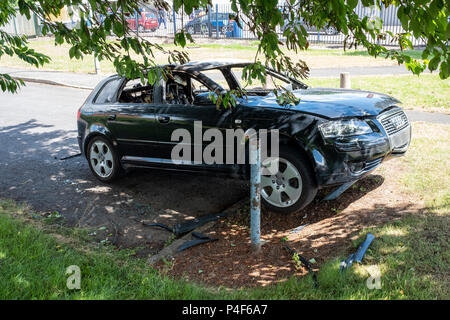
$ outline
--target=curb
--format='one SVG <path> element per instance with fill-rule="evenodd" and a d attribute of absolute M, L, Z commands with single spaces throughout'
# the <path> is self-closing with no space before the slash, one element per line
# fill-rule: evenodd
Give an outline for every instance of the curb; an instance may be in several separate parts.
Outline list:
<path fill-rule="evenodd" d="M 92 90 L 95 88 L 93 87 L 89 87 L 77 85 L 74 85 L 50 80 L 42 79 L 31 78 L 23 77 L 13 77 L 15 76 L 11 77 L 16 80 L 23 80 L 21 81 L 28 82 L 37 83 L 50 85 L 59 86 L 71 88 L 86 90 Z"/>

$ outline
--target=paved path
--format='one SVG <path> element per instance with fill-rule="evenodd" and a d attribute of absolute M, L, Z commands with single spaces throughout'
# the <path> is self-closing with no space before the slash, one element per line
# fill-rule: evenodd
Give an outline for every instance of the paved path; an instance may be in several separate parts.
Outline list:
<path fill-rule="evenodd" d="M 56 211 L 62 214 L 69 225 L 94 227 L 107 226 L 111 233 L 115 225 L 120 226 L 119 244 L 130 245 L 144 245 L 156 252 L 170 236 L 169 232 L 154 228 L 145 227 L 136 220 L 156 221 L 172 225 L 183 220 L 209 213 L 220 212 L 245 196 L 249 193 L 247 181 L 227 179 L 204 175 L 184 174 L 166 171 L 136 170 L 112 184 L 103 184 L 94 178 L 84 157 L 76 157 L 63 161 L 59 158 L 80 153 L 77 142 L 76 117 L 77 110 L 86 98 L 90 91 L 42 84 L 28 83 L 18 94 L 0 93 L 0 177 L 0 198 L 10 198 L 20 202 L 25 201 L 39 212 L 49 212 Z"/>
<path fill-rule="evenodd" d="M 0 66 L 0 73 L 9 73 L 14 77 L 21 78 L 27 81 L 36 81 L 49 84 L 56 84 L 78 88 L 92 89 L 98 84 L 100 80 L 110 75 L 111 74 L 86 74 L 65 72 L 53 71 L 45 71 L 37 69 L 29 69 L 29 70 L 17 68 L 3 67 Z M 313 68 L 310 73 L 310 77 L 333 77 L 338 78 L 341 72 L 349 72 L 351 76 L 366 76 L 383 75 L 406 74 L 411 73 L 402 65 L 400 66 L 389 66 L 359 67 Z"/>
<path fill-rule="evenodd" d="M 437 123 L 450 125 L 450 114 L 435 113 L 427 112 L 416 111 L 410 110 L 406 110 L 406 113 L 408 117 L 411 122 L 422 121 L 434 123 Z"/>
<path fill-rule="evenodd" d="M 325 68 L 312 68 L 310 72 L 310 78 L 321 77 L 339 77 L 341 72 L 349 72 L 351 76 L 365 76 L 388 75 L 409 74 L 413 74 L 409 71 L 408 71 L 404 65 L 396 65 L 392 66 L 375 66 L 353 67 Z"/>
<path fill-rule="evenodd" d="M 54 71 L 50 71 L 35 69 L 24 69 L 5 67 L 0 67 L 0 73 L 7 73 L 16 78 L 20 78 L 28 82 L 37 82 L 41 83 L 71 87 L 81 89 L 87 89 L 91 90 L 103 79 L 110 74 L 89 74 Z"/>

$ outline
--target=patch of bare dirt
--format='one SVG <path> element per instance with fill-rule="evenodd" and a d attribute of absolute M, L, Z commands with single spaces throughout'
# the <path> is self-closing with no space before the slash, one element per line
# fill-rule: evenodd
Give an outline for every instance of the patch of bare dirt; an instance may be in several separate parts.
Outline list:
<path fill-rule="evenodd" d="M 424 206 L 423 201 L 408 193 L 403 192 L 398 180 L 403 170 L 399 158 L 385 163 L 372 174 L 359 181 L 336 200 L 332 201 L 316 201 L 300 212 L 292 215 L 282 215 L 270 212 L 263 212 L 261 224 L 262 238 L 265 242 L 260 255 L 256 256 L 251 253 L 248 208 L 243 208 L 241 213 L 218 222 L 209 233 L 212 237 L 216 237 L 220 240 L 194 247 L 176 255 L 170 265 L 163 263 L 156 265 L 166 273 L 175 277 L 183 277 L 190 280 L 214 286 L 223 286 L 233 288 L 263 286 L 286 280 L 293 275 L 307 275 L 307 269 L 296 269 L 291 256 L 282 248 L 286 244 L 293 248 L 301 255 L 308 259 L 314 258 L 317 262 L 314 266 L 317 270 L 322 263 L 352 248 L 352 242 L 363 228 L 377 226 L 391 220 L 398 219 L 407 214 L 421 211 Z M 330 190 L 320 190 L 317 200 L 323 198 Z M 300 232 L 291 230 L 301 225 L 306 225 Z"/>

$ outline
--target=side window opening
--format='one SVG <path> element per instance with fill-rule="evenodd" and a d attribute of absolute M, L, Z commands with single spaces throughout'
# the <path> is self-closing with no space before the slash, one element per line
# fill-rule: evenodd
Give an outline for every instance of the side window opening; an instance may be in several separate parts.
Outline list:
<path fill-rule="evenodd" d="M 100 104 L 107 103 L 111 103 L 115 102 L 116 98 L 116 96 L 121 79 L 117 79 L 111 80 L 105 84 L 97 95 L 94 101 L 94 103 Z"/>
<path fill-rule="evenodd" d="M 239 83 L 242 89 L 246 91 L 248 95 L 255 96 L 255 95 L 260 96 L 265 96 L 271 93 L 275 89 L 277 85 L 280 86 L 287 87 L 290 83 L 277 78 L 267 73 L 266 82 L 264 85 L 261 81 L 255 79 L 250 83 L 242 79 L 243 67 L 235 67 L 231 69 L 236 79 Z"/>
<path fill-rule="evenodd" d="M 223 88 L 228 91 L 230 91 L 230 84 L 226 78 L 222 70 L 220 69 L 212 69 L 208 70 L 204 70 L 200 72 L 218 84 Z"/>
<path fill-rule="evenodd" d="M 145 104 L 154 103 L 154 86 L 149 84 L 142 84 L 140 79 L 135 79 L 131 80 L 128 80 L 123 89 L 121 94 L 119 98 L 119 102 L 124 103 L 130 103 Z"/>

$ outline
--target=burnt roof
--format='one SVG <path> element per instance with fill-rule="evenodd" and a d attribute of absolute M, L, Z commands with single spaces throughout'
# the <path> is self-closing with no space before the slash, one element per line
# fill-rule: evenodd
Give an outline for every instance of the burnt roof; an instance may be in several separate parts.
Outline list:
<path fill-rule="evenodd" d="M 198 71 L 202 71 L 221 68 L 226 67 L 240 66 L 244 66 L 253 63 L 245 60 L 235 59 L 228 59 L 227 60 L 223 60 L 201 61 L 192 61 L 182 65 L 173 65 L 173 69 L 175 70 Z"/>

